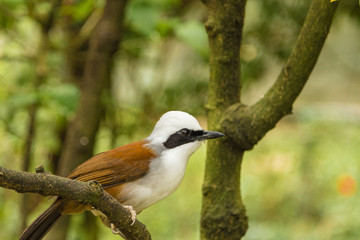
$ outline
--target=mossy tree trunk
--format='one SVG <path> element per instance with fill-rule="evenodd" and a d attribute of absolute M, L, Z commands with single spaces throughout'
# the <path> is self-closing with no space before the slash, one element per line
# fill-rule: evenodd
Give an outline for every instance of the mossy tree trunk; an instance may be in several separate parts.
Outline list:
<path fill-rule="evenodd" d="M 301 91 L 315 65 L 329 31 L 334 13 L 337 7 L 338 3 L 327 0 L 314 0 L 311 5 L 300 34 L 291 54 L 276 81 L 263 98 L 251 106 L 247 106 L 242 103 L 240 93 L 241 88 L 240 75 L 240 49 L 245 10 L 246 0 L 203 0 L 208 10 L 208 19 L 205 25 L 209 38 L 210 58 L 210 75 L 208 105 L 208 128 L 225 133 L 226 138 L 216 141 L 209 141 L 208 145 L 204 184 L 201 223 L 201 239 L 241 239 L 248 227 L 248 222 L 241 196 L 240 183 L 240 176 L 241 164 L 244 152 L 251 149 L 269 130 L 273 128 L 280 119 L 291 112 L 293 103 Z"/>

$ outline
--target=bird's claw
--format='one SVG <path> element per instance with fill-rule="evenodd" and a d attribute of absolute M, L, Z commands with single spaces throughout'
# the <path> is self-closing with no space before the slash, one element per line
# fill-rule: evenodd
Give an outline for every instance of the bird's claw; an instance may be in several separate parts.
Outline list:
<path fill-rule="evenodd" d="M 132 208 L 134 207 L 128 205 L 124 206 L 122 206 L 130 212 L 131 216 L 132 222 L 130 226 L 131 226 L 135 223 L 137 214 L 136 215 L 136 211 Z M 125 238 L 121 231 L 118 229 L 116 227 L 113 223 L 110 223 L 110 227 L 112 231 L 113 234 L 118 235 L 119 235 Z"/>
<path fill-rule="evenodd" d="M 133 208 L 132 206 L 128 205 L 124 206 L 123 207 L 129 211 L 131 215 L 132 222 L 130 226 L 131 226 L 135 223 L 137 214 L 136 213 L 136 212 Z"/>
<path fill-rule="evenodd" d="M 113 234 L 116 235 L 122 235 L 121 231 L 117 229 L 115 225 L 112 223 L 111 222 L 110 226 Z"/>

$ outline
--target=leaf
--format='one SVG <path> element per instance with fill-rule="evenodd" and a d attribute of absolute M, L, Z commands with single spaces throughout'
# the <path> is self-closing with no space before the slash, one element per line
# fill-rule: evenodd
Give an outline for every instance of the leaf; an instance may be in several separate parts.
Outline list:
<path fill-rule="evenodd" d="M 134 30 L 135 30 L 144 35 L 151 35 L 154 31 L 156 27 L 158 20 L 159 22 L 161 12 L 158 6 L 154 5 L 149 2 L 137 2 L 129 6 L 128 17 L 130 23 Z"/>
<path fill-rule="evenodd" d="M 28 106 L 36 102 L 38 98 L 37 94 L 34 92 L 25 92 L 21 91 L 23 92 L 18 92 L 10 96 L 8 100 L 6 102 L 7 107 L 11 108 L 9 109 L 23 108 Z"/>
<path fill-rule="evenodd" d="M 206 32 L 204 26 L 199 21 L 191 20 L 193 21 L 188 21 L 180 25 L 175 29 L 175 33 L 178 38 L 198 53 L 204 56 L 208 56 L 208 40 Z"/>
<path fill-rule="evenodd" d="M 41 98 L 42 102 L 59 109 L 63 114 L 68 114 L 74 112 L 77 105 L 78 100 L 79 96 L 79 91 L 75 85 L 67 83 L 68 84 L 62 84 L 58 86 L 46 86 L 42 88 L 41 89 Z"/>
<path fill-rule="evenodd" d="M 171 18 L 173 19 L 166 19 L 159 21 L 156 27 L 156 29 L 161 36 L 164 37 L 170 36 L 174 34 L 174 30 L 179 23 L 179 20 L 175 18 Z"/>

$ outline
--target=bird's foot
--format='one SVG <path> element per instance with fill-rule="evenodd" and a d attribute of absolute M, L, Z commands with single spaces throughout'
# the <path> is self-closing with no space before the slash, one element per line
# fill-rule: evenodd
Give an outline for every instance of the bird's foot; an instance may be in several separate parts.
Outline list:
<path fill-rule="evenodd" d="M 137 214 L 136 215 L 136 211 L 132 208 L 134 207 L 128 205 L 124 206 L 122 206 L 126 209 L 131 213 L 131 216 L 132 222 L 130 226 L 131 226 L 135 223 Z M 125 239 L 126 239 L 125 237 L 120 230 L 116 228 L 116 226 L 112 223 L 110 223 L 110 227 L 112 231 L 113 234 L 115 235 L 119 235 L 123 237 Z"/>
<path fill-rule="evenodd" d="M 129 205 L 127 205 L 123 206 L 123 207 L 128 210 L 131 214 L 131 216 L 132 222 L 130 226 L 131 226 L 135 223 L 137 214 L 136 213 L 136 212 L 133 208 L 133 207 Z"/>
<path fill-rule="evenodd" d="M 113 234 L 115 235 L 119 235 L 122 236 L 122 234 L 120 230 L 116 228 L 116 226 L 112 223 L 111 222 L 110 227 L 111 229 Z"/>

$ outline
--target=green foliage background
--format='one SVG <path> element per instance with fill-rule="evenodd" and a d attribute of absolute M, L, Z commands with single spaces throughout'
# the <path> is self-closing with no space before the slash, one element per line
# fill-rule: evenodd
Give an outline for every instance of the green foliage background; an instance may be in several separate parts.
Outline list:
<path fill-rule="evenodd" d="M 358 188 L 360 163 L 360 55 L 359 6 L 357 1 L 343 1 L 335 18 L 332 29 L 318 63 L 305 88 L 296 103 L 292 115 L 285 118 L 250 152 L 246 154 L 242 170 L 243 196 L 250 222 L 250 228 L 244 240 L 266 239 L 360 239 L 359 198 Z M 116 55 L 111 100 L 107 107 L 108 114 L 102 124 L 97 139 L 95 153 L 100 152 L 147 136 L 160 115 L 171 109 L 183 110 L 194 114 L 206 129 L 205 109 L 208 73 L 208 57 L 207 36 L 202 24 L 206 19 L 206 12 L 201 2 L 173 0 L 134 0 L 129 2 L 125 30 L 120 52 Z M 27 109 L 33 103 L 39 104 L 31 168 L 43 164 L 49 172 L 52 168 L 48 155 L 61 147 L 56 133 L 60 126 L 72 118 L 80 92 L 76 84 L 65 79 L 68 74 L 64 54 L 67 44 L 61 26 L 64 14 L 70 14 L 81 24 L 92 12 L 101 10 L 104 1 L 97 0 L 76 1 L 76 5 L 62 8 L 49 35 L 51 46 L 48 54 L 46 81 L 39 87 L 33 87 L 36 76 L 36 57 L 39 41 L 39 27 L 29 13 L 24 1 L 0 0 L 0 166 L 16 169 L 20 168 L 28 118 Z M 241 58 L 244 102 L 252 103 L 262 95 L 275 79 L 291 50 L 309 5 L 309 1 L 273 1 L 248 1 Z M 199 239 L 200 202 L 206 145 L 191 158 L 183 183 L 174 194 L 141 213 L 139 220 L 146 224 L 155 239 Z M 18 220 L 20 195 L 8 190 L 0 189 L 0 225 L 1 239 L 16 239 L 19 234 Z M 83 215 L 73 216 L 69 239 L 81 239 L 82 232 L 87 230 L 82 225 Z M 355 184 L 349 194 L 344 193 L 341 185 L 345 175 Z M 39 197 L 31 219 L 50 203 Z M 34 1 L 38 13 L 46 12 L 49 7 L 47 1 Z M 101 228 L 101 239 L 116 239 L 107 228 Z"/>

